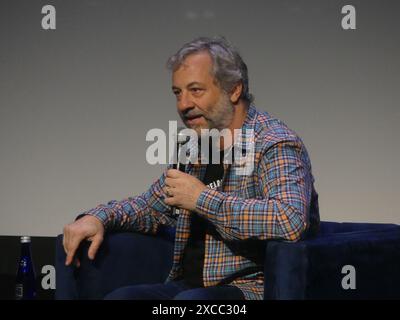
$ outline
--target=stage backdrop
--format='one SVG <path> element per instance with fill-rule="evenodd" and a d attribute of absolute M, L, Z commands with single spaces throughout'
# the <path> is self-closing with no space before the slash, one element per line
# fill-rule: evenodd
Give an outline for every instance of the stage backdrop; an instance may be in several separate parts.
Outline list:
<path fill-rule="evenodd" d="M 184 0 L 154 1 L 89 0 L 75 1 L 1 0 L 0 8 L 0 235 L 18 235 L 55 236 L 82 211 L 113 199 L 119 199 L 141 193 L 160 175 L 164 166 L 147 164 L 145 154 L 150 143 L 145 140 L 147 131 L 154 128 L 168 129 L 168 121 L 177 119 L 169 72 L 165 68 L 166 58 L 183 44 L 197 36 L 224 35 L 239 49 L 249 68 L 250 87 L 258 107 L 283 120 L 303 138 L 311 156 L 323 220 L 343 221 L 400 222 L 398 199 L 400 195 L 400 158 L 399 57 L 400 1 L 276 0 L 272 1 Z M 56 10 L 56 30 L 43 30 L 42 25 L 42 6 L 53 5 Z M 355 7 L 356 29 L 344 30 L 342 26 L 342 7 L 349 4 Z"/>

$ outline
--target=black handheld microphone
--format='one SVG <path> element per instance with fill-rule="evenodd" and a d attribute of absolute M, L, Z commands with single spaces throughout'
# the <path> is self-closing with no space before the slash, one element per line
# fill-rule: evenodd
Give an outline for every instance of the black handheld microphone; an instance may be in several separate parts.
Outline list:
<path fill-rule="evenodd" d="M 187 135 L 183 133 L 183 129 L 185 129 L 184 127 L 180 127 L 179 129 L 178 127 L 177 140 L 176 138 L 177 144 L 177 162 L 176 166 L 173 167 L 178 170 L 184 172 L 184 164 L 183 166 L 180 162 L 181 156 L 181 149 L 183 145 L 189 141 L 190 137 Z M 173 207 L 172 212 L 173 216 L 179 216 L 180 212 L 179 208 Z"/>

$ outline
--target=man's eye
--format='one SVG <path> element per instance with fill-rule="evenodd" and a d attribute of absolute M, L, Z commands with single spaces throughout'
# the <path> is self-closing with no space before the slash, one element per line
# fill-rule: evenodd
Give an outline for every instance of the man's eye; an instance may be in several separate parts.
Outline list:
<path fill-rule="evenodd" d="M 178 96 L 180 92 L 178 91 L 173 91 L 173 94 L 176 96 Z"/>
<path fill-rule="evenodd" d="M 193 88 L 190 90 L 194 93 L 197 93 L 201 91 L 203 89 L 197 88 Z"/>

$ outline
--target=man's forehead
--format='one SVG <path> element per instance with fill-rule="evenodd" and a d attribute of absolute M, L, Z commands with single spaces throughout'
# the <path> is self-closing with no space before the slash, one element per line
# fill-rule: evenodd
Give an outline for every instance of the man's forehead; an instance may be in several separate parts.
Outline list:
<path fill-rule="evenodd" d="M 179 82 L 184 79 L 186 84 L 193 82 L 203 82 L 212 79 L 211 72 L 212 64 L 212 60 L 209 54 L 205 52 L 198 53 L 192 54 L 186 57 L 178 68 L 178 69 L 173 72 L 173 82 Z"/>

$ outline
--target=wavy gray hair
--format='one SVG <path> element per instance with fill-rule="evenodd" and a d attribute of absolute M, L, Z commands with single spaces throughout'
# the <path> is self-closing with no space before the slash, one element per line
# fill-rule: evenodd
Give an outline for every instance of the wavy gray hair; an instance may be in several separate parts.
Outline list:
<path fill-rule="evenodd" d="M 212 72 L 214 77 L 221 88 L 227 93 L 231 92 L 235 85 L 241 82 L 243 87 L 240 98 L 247 102 L 251 103 L 254 99 L 253 95 L 249 93 L 249 89 L 248 70 L 246 65 L 237 50 L 223 37 L 207 38 L 209 37 L 201 37 L 195 39 L 192 41 L 185 44 L 173 55 L 167 60 L 167 68 L 173 72 L 178 69 L 187 56 L 202 51 L 207 51 L 210 55 L 213 61 L 213 65 Z"/>

